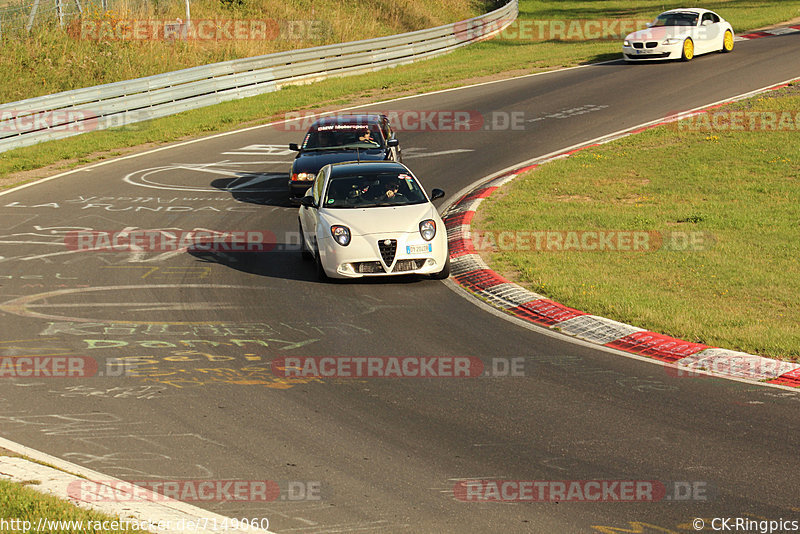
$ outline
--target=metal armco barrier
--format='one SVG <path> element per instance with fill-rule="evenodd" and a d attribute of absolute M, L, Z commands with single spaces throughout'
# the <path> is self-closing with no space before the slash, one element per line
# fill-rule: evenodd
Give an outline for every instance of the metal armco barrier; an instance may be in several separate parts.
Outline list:
<path fill-rule="evenodd" d="M 409 63 L 447 53 L 459 47 L 491 37 L 512 23 L 518 15 L 518 0 L 512 0 L 501 8 L 478 17 L 434 28 L 385 37 L 284 52 L 190 68 L 173 72 L 75 90 L 3 104 L 0 109 L 0 152 L 97 130 L 123 126 L 227 101 L 279 90 L 283 86 L 309 83 L 331 77 L 358 74 Z"/>

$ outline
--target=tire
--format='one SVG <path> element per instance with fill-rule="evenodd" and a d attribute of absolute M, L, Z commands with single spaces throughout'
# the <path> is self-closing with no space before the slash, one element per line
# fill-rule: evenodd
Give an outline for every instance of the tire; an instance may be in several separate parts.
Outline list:
<path fill-rule="evenodd" d="M 694 44 L 691 38 L 687 38 L 683 44 L 682 51 L 682 55 L 681 59 L 688 62 L 692 60 L 694 56 Z"/>
<path fill-rule="evenodd" d="M 325 271 L 321 261 L 321 257 L 318 249 L 316 249 L 315 260 L 317 279 L 321 282 L 325 282 L 329 279 Z"/>
<path fill-rule="evenodd" d="M 445 264 L 442 270 L 437 273 L 432 274 L 431 277 L 436 280 L 443 280 L 449 278 L 450 274 L 450 261 L 449 250 L 446 259 Z"/>
<path fill-rule="evenodd" d="M 734 46 L 734 38 L 732 33 L 730 30 L 726 30 L 724 36 L 723 41 L 723 45 L 721 51 L 723 53 L 728 53 L 732 51 Z"/>
<path fill-rule="evenodd" d="M 301 242 L 301 255 L 304 260 L 312 260 L 314 257 L 310 250 L 306 246 L 305 239 L 301 223 L 298 218 L 299 229 Z"/>

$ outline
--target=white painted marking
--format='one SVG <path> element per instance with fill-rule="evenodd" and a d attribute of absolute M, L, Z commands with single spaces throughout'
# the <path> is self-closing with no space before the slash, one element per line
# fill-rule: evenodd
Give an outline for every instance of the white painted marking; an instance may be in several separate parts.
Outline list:
<path fill-rule="evenodd" d="M 231 151 L 221 153 L 224 155 L 256 155 L 263 156 L 267 155 L 284 156 L 296 154 L 296 152 L 288 148 L 288 145 L 264 145 L 256 144 L 246 146 L 239 149 L 235 149 Z"/>
<path fill-rule="evenodd" d="M 410 159 L 426 157 L 438 156 L 471 152 L 475 149 L 451 149 L 453 150 L 448 150 L 432 152 L 414 153 L 408 154 L 409 150 L 403 150 L 403 159 Z"/>

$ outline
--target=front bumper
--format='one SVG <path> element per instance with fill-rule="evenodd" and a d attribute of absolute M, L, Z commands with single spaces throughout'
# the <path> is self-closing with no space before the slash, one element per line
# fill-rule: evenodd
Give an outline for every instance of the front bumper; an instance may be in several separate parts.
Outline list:
<path fill-rule="evenodd" d="M 659 43 L 654 47 L 650 48 L 646 48 L 646 42 L 642 42 L 642 48 L 636 48 L 632 46 L 623 46 L 622 50 L 625 61 L 649 61 L 671 59 L 681 59 L 683 42 L 670 45 L 666 45 Z"/>
<path fill-rule="evenodd" d="M 442 271 L 448 255 L 446 233 L 439 234 L 430 242 L 424 241 L 418 233 L 405 234 L 397 233 L 376 235 L 353 236 L 349 245 L 345 247 L 341 246 L 330 237 L 318 240 L 322 264 L 328 276 L 332 278 L 354 278 L 388 276 L 414 274 L 433 274 Z M 387 259 L 386 251 L 382 254 L 380 242 L 387 240 L 396 240 L 396 248 L 393 256 Z"/>

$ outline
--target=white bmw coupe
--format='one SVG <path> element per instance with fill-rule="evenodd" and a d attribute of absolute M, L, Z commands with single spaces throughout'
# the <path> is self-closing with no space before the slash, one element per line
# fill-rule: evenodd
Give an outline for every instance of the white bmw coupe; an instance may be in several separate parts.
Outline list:
<path fill-rule="evenodd" d="M 624 40 L 622 49 L 624 58 L 627 62 L 634 62 L 665 59 L 680 59 L 690 61 L 694 56 L 711 52 L 729 52 L 733 50 L 734 42 L 734 33 L 731 25 L 714 12 L 708 10 L 695 8 L 672 9 L 662 13 L 645 29 L 629 34 Z"/>
<path fill-rule="evenodd" d="M 319 279 L 412 274 L 426 274 L 438 279 L 448 278 L 450 267 L 446 230 L 436 208 L 431 201 L 444 196 L 443 190 L 433 189 L 430 199 L 412 172 L 403 164 L 395 162 L 362 162 L 331 163 L 320 170 L 306 196 L 300 200 L 299 219 L 303 257 L 315 260 Z"/>

